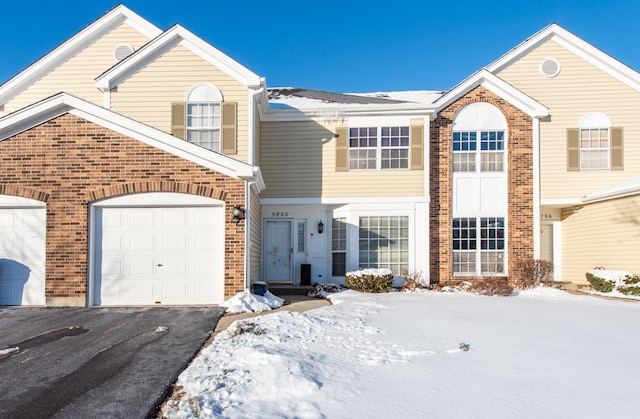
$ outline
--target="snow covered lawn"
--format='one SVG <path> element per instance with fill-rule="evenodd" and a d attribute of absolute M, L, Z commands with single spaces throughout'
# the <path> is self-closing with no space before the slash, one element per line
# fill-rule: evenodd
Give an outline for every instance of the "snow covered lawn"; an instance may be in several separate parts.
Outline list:
<path fill-rule="evenodd" d="M 334 305 L 304 313 L 280 312 L 235 323 L 215 339 L 180 377 L 178 384 L 184 386 L 184 399 L 164 412 L 168 417 L 279 418 L 593 418 L 637 418 L 640 406 L 636 385 L 640 382 L 640 303 L 604 300 L 587 296 L 576 296 L 553 289 L 534 289 L 513 297 L 484 297 L 460 292 L 446 293 L 425 292 L 378 294 L 365 294 L 349 291 L 332 295 Z M 470 345 L 468 352 L 459 349 L 462 342 Z"/>

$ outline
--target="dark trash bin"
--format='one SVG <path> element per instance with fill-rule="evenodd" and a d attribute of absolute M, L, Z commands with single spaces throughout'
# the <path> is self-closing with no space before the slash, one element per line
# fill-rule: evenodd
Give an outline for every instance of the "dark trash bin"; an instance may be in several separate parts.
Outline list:
<path fill-rule="evenodd" d="M 253 285 L 253 293 L 257 295 L 264 296 L 268 290 L 268 286 L 265 282 L 259 281 L 260 282 L 255 282 Z"/>

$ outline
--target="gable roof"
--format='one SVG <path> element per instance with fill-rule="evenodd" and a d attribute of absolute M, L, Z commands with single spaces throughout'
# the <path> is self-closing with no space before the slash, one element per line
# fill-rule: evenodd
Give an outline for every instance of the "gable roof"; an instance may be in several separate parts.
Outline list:
<path fill-rule="evenodd" d="M 548 116 L 549 112 L 547 108 L 527 95 L 493 74 L 486 69 L 481 69 L 463 81 L 434 102 L 438 107 L 438 112 L 478 86 L 482 86 L 505 100 L 532 117 L 537 118 Z"/>
<path fill-rule="evenodd" d="M 211 151 L 119 114 L 66 93 L 60 93 L 0 118 L 0 141 L 67 113 L 75 115 L 81 118 L 175 155 L 195 163 L 235 178 L 255 182 L 258 189 L 263 189 L 264 185 L 260 169 L 222 154 Z"/>
<path fill-rule="evenodd" d="M 175 46 L 180 44 L 229 75 L 241 83 L 249 87 L 258 88 L 264 84 L 263 79 L 233 59 L 183 27 L 176 24 L 96 78 L 96 86 L 103 91 L 111 89 L 123 82 Z"/>
<path fill-rule="evenodd" d="M 568 31 L 556 23 L 552 23 L 524 41 L 520 44 L 486 67 L 487 70 L 495 74 L 519 59 L 521 57 L 545 42 L 551 40 L 557 43 L 584 60 L 625 84 L 634 89 L 640 92 L 640 74 L 636 71 Z"/>
<path fill-rule="evenodd" d="M 147 37 L 154 38 L 160 34 L 161 30 L 123 5 L 119 5 L 114 8 L 40 59 L 9 80 L 0 87 L 0 106 L 4 104 L 38 80 L 59 66 L 104 35 L 123 23 L 126 23 Z"/>

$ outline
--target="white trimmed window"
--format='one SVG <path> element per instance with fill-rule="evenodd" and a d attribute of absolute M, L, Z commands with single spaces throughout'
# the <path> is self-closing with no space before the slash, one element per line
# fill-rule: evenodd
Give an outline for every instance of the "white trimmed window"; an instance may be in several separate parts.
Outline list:
<path fill-rule="evenodd" d="M 453 273 L 459 275 L 489 275 L 505 273 L 505 226 L 503 217 L 468 217 L 464 218 L 454 218 L 452 228 L 453 250 Z"/>
<path fill-rule="evenodd" d="M 394 275 L 402 275 L 407 274 L 409 265 L 409 216 L 369 216 L 359 218 L 359 265 L 360 269 L 373 268 L 386 268 L 392 271 Z"/>
<path fill-rule="evenodd" d="M 580 166 L 582 170 L 608 170 L 610 159 L 610 121 L 608 117 L 602 113 L 594 112 L 585 115 L 581 120 L 579 126 Z"/>
<path fill-rule="evenodd" d="M 398 169 L 409 169 L 409 163 L 410 135 L 410 130 L 409 126 L 386 126 L 384 127 L 369 127 L 349 128 L 349 170 L 375 170 Z"/>
<path fill-rule="evenodd" d="M 453 134 L 453 172 L 500 172 L 504 171 L 504 152 L 505 148 L 504 131 L 455 131 Z"/>
<path fill-rule="evenodd" d="M 214 86 L 207 84 L 200 84 L 192 89 L 187 96 L 186 111 L 186 137 L 188 141 L 210 150 L 220 152 L 221 124 L 221 104 L 223 99 L 220 91 Z"/>

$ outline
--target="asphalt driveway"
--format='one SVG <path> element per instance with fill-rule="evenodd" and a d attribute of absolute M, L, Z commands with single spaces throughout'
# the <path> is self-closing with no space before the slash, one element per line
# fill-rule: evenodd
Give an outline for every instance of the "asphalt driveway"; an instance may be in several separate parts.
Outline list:
<path fill-rule="evenodd" d="M 152 414 L 156 405 L 164 399 L 170 386 L 196 353 L 215 327 L 225 309 L 219 308 L 0 308 L 0 418 L 87 418 L 92 417 L 125 418 L 145 418 Z"/>

